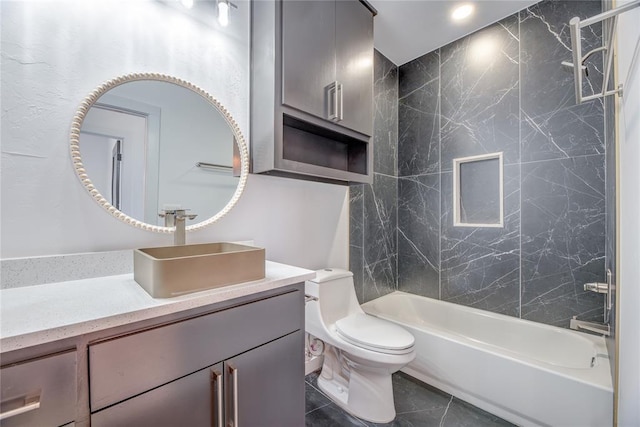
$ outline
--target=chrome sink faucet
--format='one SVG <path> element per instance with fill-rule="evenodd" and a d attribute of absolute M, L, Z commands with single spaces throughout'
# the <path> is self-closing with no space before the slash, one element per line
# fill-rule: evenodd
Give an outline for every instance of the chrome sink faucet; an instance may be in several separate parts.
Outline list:
<path fill-rule="evenodd" d="M 168 209 L 163 211 L 158 215 L 164 218 L 165 222 L 165 227 L 175 227 L 174 234 L 174 245 L 186 245 L 186 219 L 192 220 L 196 218 L 198 214 L 187 214 L 185 209 Z"/>

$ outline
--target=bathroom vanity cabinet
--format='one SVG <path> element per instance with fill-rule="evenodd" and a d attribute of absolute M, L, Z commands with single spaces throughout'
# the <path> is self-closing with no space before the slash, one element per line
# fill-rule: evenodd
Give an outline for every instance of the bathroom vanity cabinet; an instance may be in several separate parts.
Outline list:
<path fill-rule="evenodd" d="M 252 2 L 252 38 L 251 155 L 253 172 L 344 182 L 372 182 L 373 86 L 373 18 L 376 11 L 366 2 L 355 0 L 340 1 L 268 1 Z"/>
<path fill-rule="evenodd" d="M 267 277 L 263 280 L 168 300 L 154 300 L 132 280 L 131 275 L 71 282 L 67 285 L 47 285 L 2 294 L 4 307 L 13 307 L 3 314 L 15 326 L 4 329 L 1 373 L 3 426 L 57 426 L 70 424 L 78 427 L 123 425 L 140 426 L 255 426 L 260 425 L 295 426 L 304 425 L 304 285 L 300 282 L 314 276 L 312 272 L 267 262 Z M 79 314 L 48 316 L 46 311 L 31 316 L 20 304 L 38 310 L 37 298 L 42 298 L 43 307 L 55 306 L 61 314 L 77 310 Z M 76 302 L 69 296 L 80 289 L 92 289 Z M 42 325 L 36 329 L 26 320 L 35 318 Z M 53 297 L 41 296 L 50 286 Z M 15 330 L 32 331 L 16 335 Z M 102 313 L 94 318 L 91 313 L 96 311 Z M 114 297 L 106 296 L 105 291 L 112 292 Z"/>
<path fill-rule="evenodd" d="M 303 313 L 290 307 L 302 306 L 298 291 L 265 299 L 238 307 L 91 344 L 89 348 L 89 368 L 91 411 L 91 425 L 98 427 L 114 425 L 185 425 L 193 426 L 264 425 L 293 426 L 303 424 L 304 392 L 304 367 L 301 355 L 304 342 L 300 319 Z"/>

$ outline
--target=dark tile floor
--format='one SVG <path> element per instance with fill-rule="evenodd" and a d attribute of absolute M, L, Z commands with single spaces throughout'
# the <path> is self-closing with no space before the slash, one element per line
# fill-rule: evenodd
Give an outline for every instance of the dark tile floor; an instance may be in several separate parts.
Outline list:
<path fill-rule="evenodd" d="M 404 427 L 475 427 L 512 426 L 512 424 L 426 384 L 419 381 L 405 374 L 399 372 L 393 375 L 393 383 L 395 404 L 397 415 L 393 422 L 386 424 L 377 424 L 361 420 L 348 414 L 333 403 L 318 389 L 317 382 L 318 373 L 313 373 L 306 377 L 306 415 L 305 419 L 307 427 L 341 427 L 346 426 L 371 427 L 375 426 Z"/>

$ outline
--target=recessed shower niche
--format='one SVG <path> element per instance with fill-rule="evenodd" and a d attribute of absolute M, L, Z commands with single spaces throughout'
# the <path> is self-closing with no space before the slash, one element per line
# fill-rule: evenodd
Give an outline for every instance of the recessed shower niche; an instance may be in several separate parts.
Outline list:
<path fill-rule="evenodd" d="M 503 195 L 503 154 L 501 152 L 469 157 L 453 159 L 453 194 L 454 226 L 467 227 L 503 227 L 504 216 Z"/>

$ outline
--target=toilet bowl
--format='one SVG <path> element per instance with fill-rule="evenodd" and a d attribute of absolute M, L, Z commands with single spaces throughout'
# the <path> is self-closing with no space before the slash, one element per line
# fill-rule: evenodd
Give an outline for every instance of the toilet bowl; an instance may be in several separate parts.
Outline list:
<path fill-rule="evenodd" d="M 392 421 L 395 417 L 395 411 L 391 375 L 415 358 L 414 337 L 400 326 L 364 313 L 357 300 L 355 292 L 352 272 L 340 269 L 324 269 L 316 272 L 316 279 L 305 282 L 305 292 L 309 297 L 305 307 L 305 325 L 306 331 L 327 344 L 321 373 L 318 379 L 318 386 L 330 399 L 350 414 L 371 422 L 384 423 Z"/>

